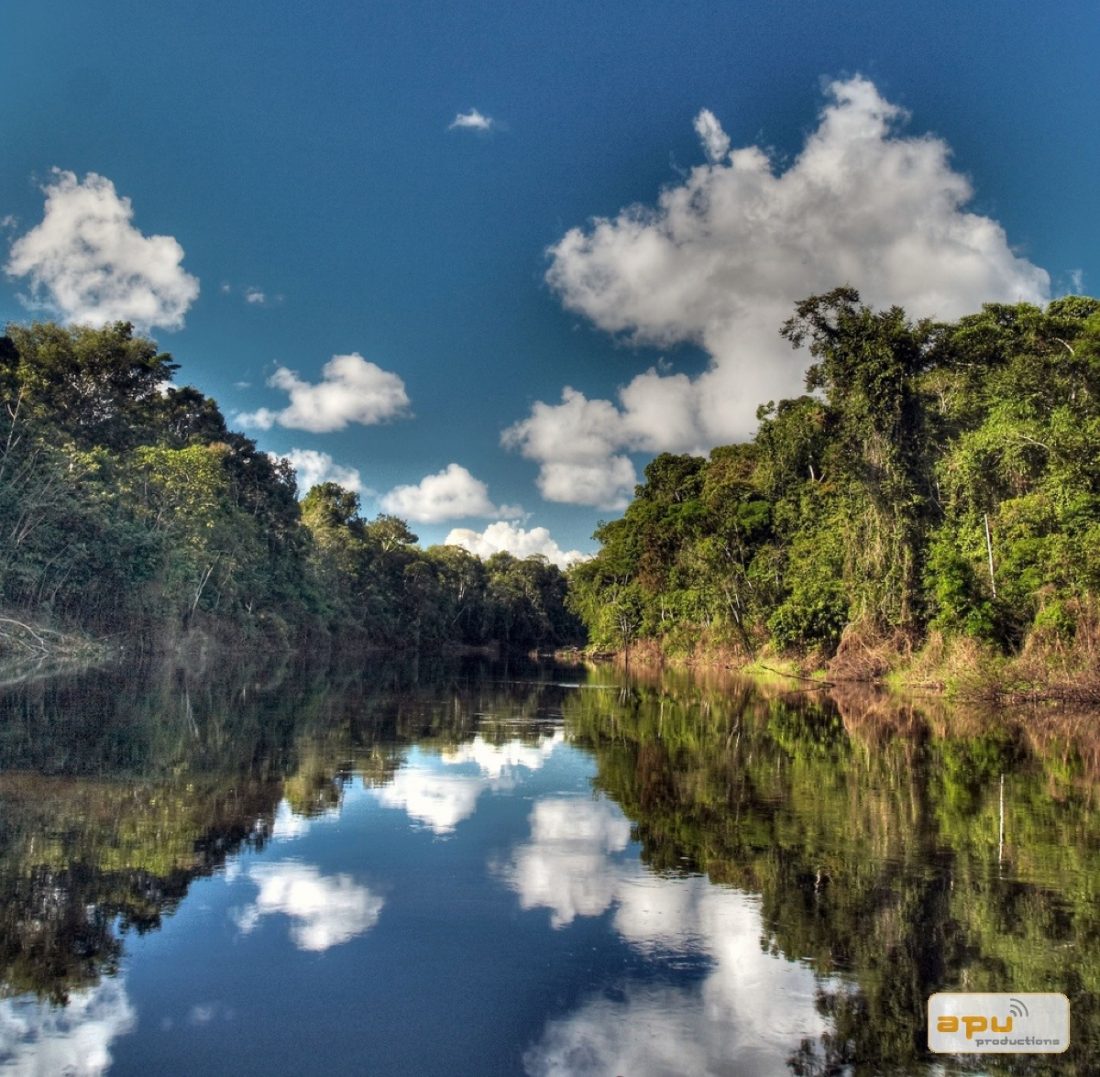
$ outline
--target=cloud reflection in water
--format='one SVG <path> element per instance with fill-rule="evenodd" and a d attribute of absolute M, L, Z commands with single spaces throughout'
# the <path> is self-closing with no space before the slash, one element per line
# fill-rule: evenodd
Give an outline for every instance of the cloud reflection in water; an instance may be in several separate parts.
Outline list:
<path fill-rule="evenodd" d="M 525 1068 L 533 1075 L 628 1073 L 632 1075 L 733 1072 L 748 1075 L 785 1072 L 787 1059 L 805 1036 L 816 1040 L 827 1027 L 813 1005 L 818 982 L 806 966 L 763 952 L 763 927 L 757 899 L 742 892 L 716 886 L 702 876 L 664 877 L 651 874 L 634 858 L 618 856 L 629 843 L 630 823 L 615 804 L 603 799 L 551 798 L 537 802 L 531 814 L 531 841 L 519 847 L 501 873 L 525 908 L 548 908 L 553 928 L 564 928 L 579 916 L 597 916 L 614 907 L 613 928 L 626 942 L 652 959 L 666 953 L 673 962 L 688 957 L 705 971 L 701 980 L 685 986 L 660 980 L 628 982 L 612 996 L 592 996 L 570 1015 L 548 1022 L 540 1041 L 525 1054 Z"/>
<path fill-rule="evenodd" d="M 115 1039 L 130 1032 L 136 1024 L 136 1015 L 121 978 L 109 978 L 91 988 L 72 992 L 66 1007 L 56 1007 L 31 995 L 0 1001 L 0 1073 L 5 1077 L 26 1077 L 61 1073 L 75 1077 L 95 1077 L 106 1072 L 112 1061 L 110 1046 Z"/>
<path fill-rule="evenodd" d="M 618 882 L 608 854 L 625 850 L 630 838 L 630 823 L 618 809 L 607 801 L 587 801 L 576 798 L 550 798 L 538 801 L 531 814 L 532 842 L 518 849 L 504 875 L 518 894 L 523 908 L 546 907 L 550 909 L 552 926 L 558 928 L 571 923 L 576 916 L 595 916 L 607 909 L 616 897 Z"/>
<path fill-rule="evenodd" d="M 440 835 L 452 833 L 458 824 L 473 814 L 479 798 L 484 791 L 508 791 L 516 787 L 522 776 L 521 771 L 533 772 L 541 768 L 564 738 L 560 729 L 551 736 L 544 736 L 535 744 L 525 744 L 517 739 L 496 746 L 478 735 L 471 741 L 438 754 L 415 748 L 389 785 L 371 791 L 384 806 L 404 810 L 410 818 Z"/>
<path fill-rule="evenodd" d="M 367 932 L 377 923 L 384 901 L 346 874 L 322 875 L 316 867 L 294 861 L 254 864 L 247 874 L 259 887 L 258 899 L 237 916 L 237 924 L 244 933 L 251 932 L 265 915 L 282 914 L 295 921 L 290 932 L 294 944 L 303 951 L 323 951 Z"/>

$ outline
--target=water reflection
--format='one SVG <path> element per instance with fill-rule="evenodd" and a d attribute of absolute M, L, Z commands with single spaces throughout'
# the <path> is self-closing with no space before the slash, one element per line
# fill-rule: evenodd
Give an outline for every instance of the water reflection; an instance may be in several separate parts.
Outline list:
<path fill-rule="evenodd" d="M 1092 940 L 1100 938 L 1100 836 L 1092 739 L 1062 741 L 1058 753 L 1032 754 L 1037 728 L 1051 716 L 991 716 L 892 703 L 883 696 L 825 698 L 819 693 L 765 693 L 732 684 L 738 706 L 720 707 L 717 695 L 674 676 L 658 683 L 639 680 L 614 705 L 600 694 L 580 696 L 566 707 L 567 726 L 595 752 L 598 784 L 635 822 L 644 862 L 665 871 L 688 865 L 717 880 L 760 895 L 764 941 L 768 950 L 807 961 L 821 979 L 816 1002 L 828 1025 L 818 1038 L 808 1037 L 788 1061 L 794 1072 L 927 1072 L 936 1061 L 924 1050 L 924 1005 L 936 990 L 1065 991 L 1073 1006 L 1074 1042 L 1069 1055 L 1056 1061 L 1057 1072 L 1093 1073 L 1100 1057 L 1097 1021 L 1098 952 Z M 1051 1061 L 999 1060 L 972 1069 L 988 1072 L 1045 1072 Z"/>
<path fill-rule="evenodd" d="M 472 815 L 484 784 L 480 777 L 447 772 L 438 765 L 440 761 L 438 756 L 424 754 L 414 750 L 405 764 L 389 783 L 374 792 L 382 804 L 405 811 L 411 819 L 423 824 L 438 834 L 452 833 L 458 823 Z"/>
<path fill-rule="evenodd" d="M 562 929 L 579 917 L 597 917 L 614 906 L 613 929 L 657 969 L 666 966 L 700 971 L 702 980 L 687 987 L 656 983 L 649 976 L 615 985 L 613 994 L 589 998 L 571 1015 L 551 1021 L 538 1044 L 524 1055 L 529 1074 L 658 1074 L 723 1072 L 736 1057 L 738 1074 L 771 1074 L 782 1069 L 794 1043 L 824 1034 L 827 1024 L 815 1010 L 816 977 L 806 966 L 781 960 L 761 948 L 762 924 L 759 901 L 737 891 L 717 888 L 700 875 L 655 877 L 632 856 L 625 856 L 632 825 L 617 806 L 605 799 L 549 798 L 537 802 L 530 816 L 531 840 L 518 848 L 502 873 L 524 908 L 548 907 L 552 928 Z"/>
<path fill-rule="evenodd" d="M 301 813 L 295 810 L 286 796 L 281 800 L 276 808 L 269 832 L 272 841 L 292 841 L 307 834 L 318 821 L 336 822 L 340 815 L 340 795 L 337 791 L 335 802 L 322 811 L 313 811 L 309 813 Z"/>
<path fill-rule="evenodd" d="M 111 1065 L 111 1042 L 132 1030 L 136 1022 L 136 1012 L 127 995 L 124 980 L 119 978 L 105 980 L 92 987 L 73 992 L 64 1008 L 53 1006 L 32 996 L 0 1001 L 0 1072 L 7 1077 L 29 1077 L 33 1075 L 64 1074 L 76 1077 L 95 1077 L 106 1072 Z"/>
<path fill-rule="evenodd" d="M 280 914 L 294 921 L 289 935 L 300 950 L 323 951 L 367 932 L 377 921 L 384 904 L 383 900 L 345 874 L 324 876 L 316 867 L 294 861 L 279 861 L 256 864 L 248 868 L 247 875 L 259 888 L 258 898 L 237 915 L 236 922 L 241 931 L 246 934 L 252 931 L 264 916 Z"/>
<path fill-rule="evenodd" d="M 607 992 L 589 998 L 572 1014 L 549 1022 L 541 1040 L 525 1054 L 525 1066 L 530 1074 L 695 1074 L 726 1073 L 770 1075 L 784 1070 L 794 1044 L 822 1036 L 830 1026 L 815 1009 L 816 978 L 806 965 L 781 959 L 761 949 L 762 926 L 759 903 L 739 892 L 715 888 L 701 877 L 655 881 L 637 871 L 633 878 L 617 879 L 615 929 L 654 962 L 692 958 L 706 967 L 700 984 L 678 987 L 644 976 L 618 984 L 610 998 Z"/>
<path fill-rule="evenodd" d="M 605 911 L 617 897 L 618 875 L 608 855 L 625 850 L 630 837 L 630 824 L 619 809 L 605 800 L 586 801 L 575 798 L 548 798 L 537 802 L 530 817 L 531 841 L 518 849 L 502 873 L 508 883 L 518 894 L 523 908 L 546 907 L 551 910 L 551 927 L 560 928 L 571 923 L 576 916 L 596 916 Z"/>
<path fill-rule="evenodd" d="M 469 741 L 443 752 L 441 759 L 448 765 L 474 764 L 482 775 L 489 780 L 489 787 L 494 790 L 511 790 L 523 771 L 534 772 L 541 768 L 557 746 L 564 742 L 564 731 L 559 728 L 548 734 L 539 733 L 533 743 L 526 743 L 518 739 L 512 739 L 503 744 L 493 744 L 479 734 Z"/>
<path fill-rule="evenodd" d="M 486 791 L 505 792 L 513 790 L 524 774 L 538 770 L 563 739 L 562 730 L 549 735 L 539 735 L 535 744 L 526 744 L 516 739 L 494 745 L 479 734 L 467 742 L 439 752 L 411 750 L 397 773 L 374 789 L 375 797 L 385 806 L 402 810 L 412 819 L 440 835 L 452 834 L 458 824 L 473 814 L 480 796 Z"/>
<path fill-rule="evenodd" d="M 581 691 L 612 676 L 607 671 L 399 667 L 362 671 L 237 667 L 61 678 L 0 696 L 0 988 L 0 1072 L 84 1072 L 147 1072 L 181 1026 L 235 1068 L 286 1068 L 300 1045 L 304 1070 L 363 1065 L 332 1038 L 311 1045 L 289 1042 L 250 997 L 288 1015 L 315 1004 L 305 1028 L 370 1016 L 388 1051 L 370 1064 L 378 1072 L 699 1073 L 934 1072 L 924 1045 L 924 1003 L 933 990 L 1066 991 L 1072 1003 L 1074 1045 L 1057 1072 L 1100 1072 L 1100 736 L 1091 717 L 1062 715 L 985 716 L 863 693 L 834 696 L 675 675 L 618 679 L 616 691 Z M 153 1009 L 156 939 L 169 939 L 164 982 L 185 966 L 170 1015 Z M 459 1062 L 410 1034 L 410 1012 L 467 1046 Z M 297 954 L 347 969 L 329 982 L 302 964 L 281 973 Z M 986 1072 L 1041 1072 L 1050 1062 L 992 1060 Z M 217 954 L 238 948 L 222 981 L 220 956 L 186 965 L 189 951 Z M 255 1030 L 244 1050 L 239 1028 Z"/>

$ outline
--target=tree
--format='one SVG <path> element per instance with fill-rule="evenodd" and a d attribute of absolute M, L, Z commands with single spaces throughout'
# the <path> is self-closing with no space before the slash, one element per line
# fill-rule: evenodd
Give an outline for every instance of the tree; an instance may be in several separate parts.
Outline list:
<path fill-rule="evenodd" d="M 83 326 L 64 328 L 51 323 L 36 323 L 28 327 L 8 326 L 8 336 L 16 354 L 15 379 L 30 416 L 61 431 L 83 449 L 99 444 L 117 450 L 155 439 L 157 414 L 161 409 L 161 391 L 178 367 L 169 354 L 159 352 L 154 342 L 134 335 L 130 323 L 118 322 L 99 329 Z"/>
<path fill-rule="evenodd" d="M 854 504 L 850 520 L 860 531 L 845 580 L 856 589 L 851 616 L 916 633 L 921 619 L 921 585 L 932 478 L 931 443 L 919 378 L 931 365 L 942 328 L 927 320 L 912 324 L 898 306 L 880 313 L 860 304 L 856 290 L 845 287 L 801 301 L 781 332 L 797 348 L 807 343 L 814 360 L 805 377 L 808 390 L 823 392 L 832 416 L 830 467 L 842 475 Z"/>

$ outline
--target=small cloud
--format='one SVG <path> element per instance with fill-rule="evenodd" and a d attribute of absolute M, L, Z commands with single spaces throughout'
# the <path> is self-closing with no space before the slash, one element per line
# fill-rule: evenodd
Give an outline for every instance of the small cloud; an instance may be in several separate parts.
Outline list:
<path fill-rule="evenodd" d="M 242 380 L 234 383 L 234 387 L 238 389 L 246 389 L 250 388 L 252 383 L 246 380 Z"/>
<path fill-rule="evenodd" d="M 187 1019 L 188 1023 L 195 1025 L 201 1025 L 209 1023 L 214 1017 L 217 1009 L 217 1004 L 201 1004 L 193 1006 L 189 1012 Z"/>
<path fill-rule="evenodd" d="M 284 301 L 284 296 L 280 294 L 271 294 L 259 286 L 253 285 L 238 287 L 229 282 L 223 282 L 219 288 L 220 293 L 227 296 L 235 294 L 239 294 L 243 299 L 245 303 L 251 306 L 268 307 L 280 304 Z"/>
<path fill-rule="evenodd" d="M 530 816 L 531 842 L 517 848 L 510 863 L 501 870 L 507 883 L 519 896 L 523 909 L 545 907 L 551 911 L 551 925 L 555 930 L 565 927 L 579 916 L 590 917 L 601 915 L 614 903 L 619 886 L 614 855 L 625 849 L 630 841 L 630 822 L 618 806 L 606 800 L 589 801 L 563 797 L 537 800 Z"/>
<path fill-rule="evenodd" d="M 1069 270 L 1069 276 L 1072 288 L 1073 295 L 1081 295 L 1085 294 L 1084 273 L 1082 269 Z"/>
<path fill-rule="evenodd" d="M 713 113 L 709 110 L 704 108 L 699 112 L 694 121 L 694 129 L 699 137 L 708 160 L 712 164 L 719 163 L 727 157 L 731 146 L 730 140 Z"/>
<path fill-rule="evenodd" d="M 440 472 L 426 476 L 418 484 L 398 486 L 382 497 L 379 503 L 384 511 L 418 523 L 433 523 L 469 517 L 500 517 L 513 519 L 523 515 L 523 509 L 517 506 L 497 506 L 490 500 L 486 484 L 472 475 L 466 468 L 453 462 Z"/>
<path fill-rule="evenodd" d="M 287 454 L 271 454 L 273 458 L 287 461 L 296 471 L 299 497 L 303 495 L 313 487 L 324 482 L 335 482 L 347 489 L 357 493 L 366 492 L 358 469 L 337 464 L 330 454 L 316 450 L 292 448 Z"/>
<path fill-rule="evenodd" d="M 537 745 L 514 740 L 501 745 L 488 743 L 479 735 L 471 741 L 443 751 L 440 755 L 414 750 L 390 782 L 383 787 L 372 789 L 373 795 L 383 806 L 402 810 L 417 824 L 427 827 L 440 837 L 452 834 L 462 822 L 474 814 L 480 797 L 487 791 L 510 791 L 544 765 L 564 739 L 564 731 L 558 730 L 551 736 L 540 736 Z M 478 773 L 470 773 L 472 765 Z"/>
<path fill-rule="evenodd" d="M 408 414 L 409 401 L 403 381 L 398 375 L 384 370 L 356 353 L 334 356 L 322 369 L 322 381 L 314 385 L 301 379 L 296 372 L 280 366 L 266 383 L 271 387 L 281 389 L 289 394 L 291 404 L 278 412 L 264 407 L 252 413 L 238 413 L 234 419 L 243 425 L 268 430 L 275 425 L 318 433 L 345 429 L 350 424 L 373 425 Z"/>
<path fill-rule="evenodd" d="M 496 121 L 492 118 L 485 115 L 475 108 L 465 113 L 457 113 L 447 130 L 462 129 L 488 132 L 496 126 Z"/>
<path fill-rule="evenodd" d="M 544 556 L 552 563 L 563 569 L 572 564 L 587 560 L 588 556 L 577 550 L 563 551 L 545 527 L 536 527 L 528 530 L 506 521 L 497 521 L 490 524 L 481 532 L 463 528 L 450 530 L 444 544 L 460 546 L 482 559 L 486 559 L 499 552 L 508 552 L 521 559 L 535 555 Z"/>
<path fill-rule="evenodd" d="M 123 977 L 106 977 L 94 986 L 69 992 L 64 1006 L 57 1006 L 26 994 L 0 1000 L 0 1049 L 3 1058 L 2 1070 L 5 1075 L 25 1075 L 51 1073 L 98 1077 L 111 1069 L 113 1041 L 126 1036 L 137 1025 L 137 1011 L 127 994 Z"/>
<path fill-rule="evenodd" d="M 629 439 L 622 430 L 623 420 L 618 410 L 609 401 L 591 400 L 578 391 L 566 386 L 560 404 L 552 405 L 540 401 L 534 405 L 529 417 L 514 424 L 503 432 L 501 442 L 507 448 L 519 449 L 522 455 L 539 463 L 540 469 L 537 485 L 543 498 L 550 501 L 587 505 L 612 510 L 621 510 L 629 502 L 637 477 L 630 458 L 615 451 Z"/>
<path fill-rule="evenodd" d="M 271 830 L 271 839 L 289 841 L 302 837 L 310 831 L 313 820 L 295 813 L 288 801 L 284 798 L 277 807 Z"/>
<path fill-rule="evenodd" d="M 46 197 L 43 221 L 14 242 L 5 269 L 10 278 L 28 277 L 31 291 L 23 301 L 28 307 L 52 311 L 68 322 L 100 326 L 115 321 L 129 321 L 142 328 L 180 329 L 184 323 L 184 316 L 199 294 L 199 280 L 182 269 L 183 249 L 173 236 L 145 235 L 132 225 L 133 209 L 129 198 L 119 196 L 111 180 L 91 172 L 80 182 L 73 172 L 54 169 L 53 180 L 42 189 Z"/>
<path fill-rule="evenodd" d="M 426 826 L 439 835 L 446 835 L 454 832 L 458 824 L 473 814 L 486 784 L 478 775 L 442 772 L 428 765 L 414 763 L 403 767 L 386 787 L 372 792 L 384 806 L 403 810 L 416 822 Z"/>

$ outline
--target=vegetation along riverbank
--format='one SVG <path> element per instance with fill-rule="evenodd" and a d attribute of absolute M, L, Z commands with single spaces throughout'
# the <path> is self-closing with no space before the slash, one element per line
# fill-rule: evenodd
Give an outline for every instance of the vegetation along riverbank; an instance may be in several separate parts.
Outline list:
<path fill-rule="evenodd" d="M 212 644 L 364 648 L 436 645 L 551 647 L 578 640 L 580 624 L 565 607 L 566 577 L 546 560 L 500 553 L 484 562 L 457 546 L 421 549 L 407 523 L 389 514 L 363 520 L 357 494 L 330 482 L 313 486 L 301 500 L 291 465 L 258 450 L 253 440 L 229 429 L 216 403 L 195 389 L 171 384 L 176 363 L 123 322 L 99 329 L 42 324 L 10 327 L 0 342 L 0 611 L 0 652 L 17 658 L 29 649 L 58 650 L 57 632 L 126 639 L 129 646 L 168 651 Z"/>
<path fill-rule="evenodd" d="M 872 311 L 848 288 L 802 301 L 781 331 L 793 345 L 811 350 L 806 396 L 763 405 L 753 441 L 714 449 L 707 458 L 664 454 L 651 461 L 626 514 L 599 527 L 600 553 L 571 572 L 571 601 L 588 628 L 590 647 L 622 654 L 773 668 L 835 680 L 901 680 L 967 695 L 1065 698 L 1088 703 L 1100 698 L 1100 301 L 1068 296 L 1046 306 L 991 304 L 953 324 L 909 321 L 902 310 Z"/>
<path fill-rule="evenodd" d="M 391 515 L 363 520 L 357 495 L 328 481 L 300 498 L 292 468 L 228 427 L 215 402 L 192 388 L 171 385 L 175 362 L 122 322 L 102 329 L 10 326 L 0 347 L 0 644 L 7 652 L 50 645 L 49 630 L 101 637 L 125 632 L 167 649 L 193 637 L 288 646 L 548 648 L 584 644 L 594 651 L 769 669 L 832 680 L 897 680 L 974 696 L 1100 701 L 1100 301 L 1075 295 L 1037 306 L 993 304 L 952 324 L 910 321 L 903 310 L 872 311 L 847 287 L 801 301 L 781 333 L 813 356 L 803 397 L 761 404 L 756 437 L 700 456 L 663 454 L 651 461 L 624 515 L 599 526 L 597 555 L 564 573 L 543 559 L 499 554 L 484 561 L 455 546 L 421 549 L 406 523 Z"/>

